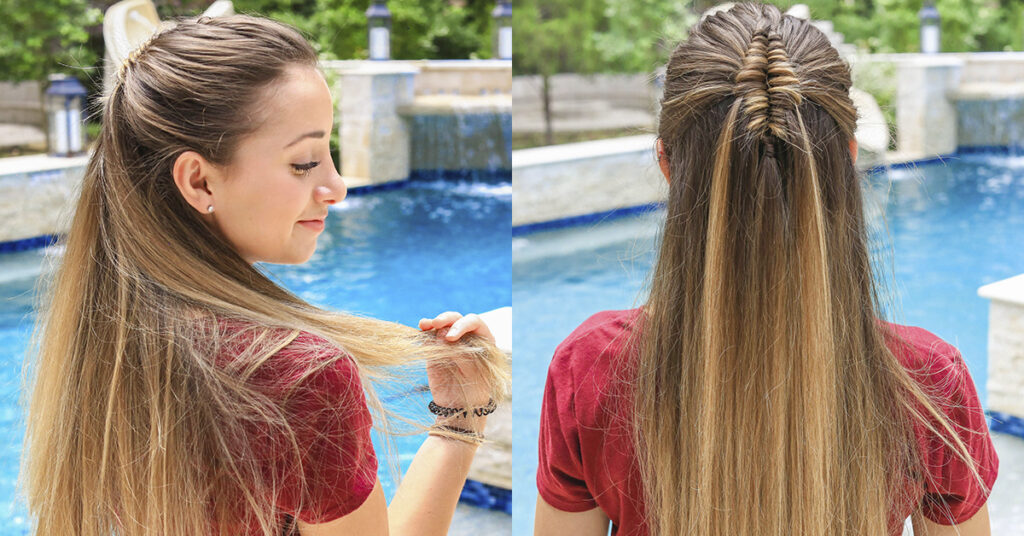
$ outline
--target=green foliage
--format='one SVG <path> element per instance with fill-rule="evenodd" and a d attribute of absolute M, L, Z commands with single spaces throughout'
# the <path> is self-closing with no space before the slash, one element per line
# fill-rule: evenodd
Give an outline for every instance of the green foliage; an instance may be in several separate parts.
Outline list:
<path fill-rule="evenodd" d="M 681 2 L 666 0 L 520 0 L 515 3 L 514 25 L 516 34 L 514 74 L 552 74 L 558 72 L 649 72 L 666 61 L 673 45 L 685 37 L 688 28 L 698 20 L 698 13 L 715 2 L 696 0 Z M 833 21 L 835 31 L 843 34 L 846 42 L 872 53 L 915 52 L 919 51 L 919 40 L 921 0 L 766 0 L 784 10 L 798 3 L 808 4 L 813 19 Z M 942 51 L 949 52 L 1024 50 L 1024 6 L 1017 0 L 937 0 L 940 14 Z"/>
<path fill-rule="evenodd" d="M 812 18 L 833 21 L 836 31 L 844 34 L 845 41 L 873 53 L 906 52 L 919 52 L 919 41 L 921 0 L 877 0 L 869 1 L 801 0 L 810 7 Z M 941 47 L 944 52 L 963 52 L 1021 50 L 1024 46 L 1024 8 L 1018 0 L 937 0 L 936 6 L 940 13 Z M 785 9 L 798 2 L 790 0 L 770 2 Z"/>
<path fill-rule="evenodd" d="M 600 0 L 518 0 L 513 7 L 514 49 L 513 74 L 539 74 L 548 75 L 558 72 L 589 72 L 596 57 L 591 41 L 587 38 L 592 32 L 599 15 L 595 8 Z"/>
<path fill-rule="evenodd" d="M 96 50 L 86 45 L 89 40 L 89 34 L 85 28 L 99 23 L 102 13 L 86 0 L 52 0 L 41 2 L 34 0 L 7 0 L 0 21 L 0 80 L 20 81 L 29 80 L 45 80 L 48 74 L 62 72 L 82 77 L 81 69 L 93 66 L 102 55 L 102 50 L 97 54 Z"/>
<path fill-rule="evenodd" d="M 392 15 L 391 55 L 396 59 L 446 59 L 487 58 L 491 56 L 491 33 L 492 19 L 490 13 L 493 3 L 480 0 L 467 1 L 464 5 L 452 5 L 446 0 L 389 0 L 387 5 Z M 366 0 L 234 0 L 235 12 L 261 15 L 293 25 L 304 33 L 324 59 L 365 59 L 368 55 L 367 23 L 365 13 L 371 2 Z M 164 0 L 160 16 L 194 15 L 202 11 L 207 3 L 187 0 L 178 0 L 173 4 Z"/>
<path fill-rule="evenodd" d="M 0 17 L 0 80 L 44 80 L 48 74 L 59 72 L 71 73 L 93 87 L 100 77 L 103 54 L 102 29 L 102 14 L 116 0 L 4 0 L 4 17 Z M 389 0 L 388 6 L 392 13 L 392 57 L 399 59 L 445 59 L 490 58 L 492 53 L 493 0 L 469 0 L 455 5 L 446 0 Z M 261 15 L 294 25 L 303 32 L 325 59 L 359 59 L 368 57 L 366 10 L 371 0 L 234 0 L 235 12 Z M 199 15 L 213 0 L 154 0 L 161 19 Z"/>
<path fill-rule="evenodd" d="M 597 32 L 593 36 L 595 47 L 604 64 L 626 72 L 651 72 L 664 62 L 675 45 L 686 36 L 688 28 L 698 21 L 697 15 L 688 10 L 682 3 L 653 0 L 604 0 L 605 7 L 604 14 L 607 21 L 605 29 Z"/>

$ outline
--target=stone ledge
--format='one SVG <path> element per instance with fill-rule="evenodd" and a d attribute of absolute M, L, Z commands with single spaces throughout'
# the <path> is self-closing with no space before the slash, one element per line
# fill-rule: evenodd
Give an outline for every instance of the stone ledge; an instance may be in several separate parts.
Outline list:
<path fill-rule="evenodd" d="M 89 154 L 72 157 L 56 157 L 44 154 L 38 154 L 16 157 L 0 158 L 0 177 L 13 174 L 60 170 L 79 167 L 84 168 L 88 162 Z"/>
<path fill-rule="evenodd" d="M 411 105 L 400 106 L 397 111 L 403 115 L 454 115 L 477 114 L 495 114 L 510 113 L 512 106 L 512 97 L 506 94 L 474 95 L 462 95 L 436 94 L 434 95 L 416 95 Z"/>
<path fill-rule="evenodd" d="M 1013 277 L 992 283 L 983 286 L 978 289 L 978 295 L 983 298 L 995 301 L 1001 301 L 1018 305 L 1024 307 L 1024 274 Z"/>
<path fill-rule="evenodd" d="M 650 152 L 653 161 L 656 136 L 651 135 L 634 136 L 548 146 L 513 151 L 513 165 L 516 170 L 528 167 L 563 163 L 579 160 L 633 153 L 644 151 Z"/>

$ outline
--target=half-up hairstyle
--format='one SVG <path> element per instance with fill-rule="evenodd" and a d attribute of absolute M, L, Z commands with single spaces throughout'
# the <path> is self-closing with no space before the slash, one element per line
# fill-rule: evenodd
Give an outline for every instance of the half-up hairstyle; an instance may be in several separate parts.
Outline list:
<path fill-rule="evenodd" d="M 670 169 L 670 192 L 659 255 L 651 277 L 650 293 L 637 334 L 640 353 L 633 390 L 634 440 L 642 476 L 648 525 L 653 535 L 844 535 L 889 534 L 910 514 L 913 491 L 924 475 L 913 429 L 917 423 L 946 439 L 957 456 L 970 461 L 966 448 L 926 392 L 902 366 L 885 342 L 892 336 L 880 321 L 867 244 L 860 185 L 849 147 L 857 124 L 849 69 L 820 30 L 769 5 L 740 4 L 705 18 L 675 50 L 668 63 L 658 132 Z"/>
<path fill-rule="evenodd" d="M 273 503 L 282 486 L 261 467 L 251 430 L 261 430 L 287 447 L 302 491 L 302 448 L 275 392 L 286 393 L 338 360 L 352 357 L 364 382 L 371 410 L 382 410 L 371 386 L 413 360 L 473 359 L 482 367 L 495 400 L 504 397 L 508 379 L 506 357 L 486 341 L 471 336 L 462 344 L 446 344 L 411 327 L 316 308 L 276 284 L 243 258 L 188 205 L 174 184 L 171 168 L 179 155 L 191 149 L 217 165 L 230 163 L 240 140 L 260 126 L 263 95 L 292 66 L 317 67 L 316 53 L 296 29 L 268 20 L 242 15 L 181 21 L 156 35 L 125 62 L 103 101 L 101 134 L 87 166 L 62 259 L 51 279 L 43 276 L 39 319 L 27 361 L 29 396 L 23 477 L 34 534 L 87 536 L 206 535 L 218 528 L 258 525 L 266 536 L 281 531 Z M 260 366 L 302 332 L 309 332 L 321 341 L 282 375 L 283 385 L 255 386 Z M 217 356 L 232 355 L 228 364 Z"/>

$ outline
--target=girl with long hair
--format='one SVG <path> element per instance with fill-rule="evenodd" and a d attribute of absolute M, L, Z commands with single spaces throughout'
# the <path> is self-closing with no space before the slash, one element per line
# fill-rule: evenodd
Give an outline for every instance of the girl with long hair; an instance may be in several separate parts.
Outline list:
<path fill-rule="evenodd" d="M 129 57 L 104 97 L 100 138 L 89 161 L 60 264 L 44 292 L 28 372 L 30 392 L 22 471 L 34 535 L 231 535 L 445 534 L 489 413 L 507 390 L 507 361 L 478 317 L 447 313 L 420 322 L 420 329 L 316 308 L 274 283 L 252 264 L 261 262 L 301 264 L 311 258 L 329 206 L 342 200 L 347 190 L 332 161 L 328 142 L 333 123 L 331 96 L 312 47 L 295 29 L 269 20 L 242 15 L 182 21 L 158 33 Z M 425 361 L 437 419 L 388 506 L 377 478 L 377 460 L 369 436 L 372 424 L 389 429 L 371 382 L 386 381 L 413 360 Z"/>
<path fill-rule="evenodd" d="M 666 218 L 646 304 L 636 310 L 603 312 L 591 317 L 559 346 L 550 366 L 541 419 L 536 534 L 594 535 L 611 532 L 621 535 L 898 535 L 909 516 L 917 534 L 989 534 L 986 503 L 998 463 L 971 377 L 957 350 L 925 330 L 883 322 L 870 265 L 859 178 L 855 168 L 857 112 L 850 98 L 850 70 L 820 30 L 769 5 L 739 4 L 704 18 L 673 52 L 667 66 L 657 142 L 659 165 L 669 184 Z"/>

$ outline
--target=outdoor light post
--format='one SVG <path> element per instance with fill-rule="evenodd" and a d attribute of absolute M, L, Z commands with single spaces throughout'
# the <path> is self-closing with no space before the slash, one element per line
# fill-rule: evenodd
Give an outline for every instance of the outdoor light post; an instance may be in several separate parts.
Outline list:
<path fill-rule="evenodd" d="M 87 91 L 76 78 L 62 74 L 53 74 L 48 77 L 50 83 L 44 94 L 48 128 L 48 139 L 49 153 L 54 156 L 72 156 L 84 152 L 84 146 L 83 109 Z"/>
<path fill-rule="evenodd" d="M 494 54 L 496 59 L 508 60 L 512 59 L 512 13 L 511 2 L 507 0 L 499 0 L 496 6 L 492 12 L 492 16 L 495 20 L 495 25 L 497 29 L 494 42 Z"/>
<path fill-rule="evenodd" d="M 930 54 L 935 54 L 940 52 L 940 16 L 935 4 L 934 0 L 926 0 L 924 5 L 919 12 L 919 17 L 921 22 L 920 39 L 920 45 L 921 53 Z"/>
<path fill-rule="evenodd" d="M 372 60 L 390 60 L 390 44 L 391 14 L 386 5 L 386 0 L 374 0 L 366 12 L 368 22 L 369 44 L 369 58 Z"/>

